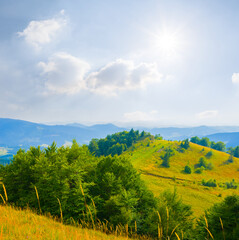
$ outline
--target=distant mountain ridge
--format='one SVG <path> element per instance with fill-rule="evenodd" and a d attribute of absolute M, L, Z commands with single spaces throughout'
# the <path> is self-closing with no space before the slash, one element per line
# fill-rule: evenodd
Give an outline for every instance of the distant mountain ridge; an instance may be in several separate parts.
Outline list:
<path fill-rule="evenodd" d="M 239 145 L 239 132 L 228 132 L 224 133 L 217 133 L 209 135 L 206 136 L 212 141 L 216 141 L 215 142 L 221 141 L 225 143 L 227 147 L 235 147 Z"/>
<path fill-rule="evenodd" d="M 93 138 L 103 138 L 110 134 L 126 130 L 130 130 L 132 128 L 120 127 L 113 124 L 98 124 L 90 126 L 83 125 L 78 123 L 74 123 L 65 125 L 49 125 L 20 120 L 5 118 L 0 118 L 0 147 L 8 147 L 18 149 L 19 147 L 26 148 L 33 146 L 50 145 L 54 141 L 60 146 L 70 142 L 74 139 L 81 144 L 87 144 Z M 214 141 L 222 141 L 227 143 L 227 146 L 234 146 L 239 145 L 239 126 L 200 126 L 198 127 L 187 127 L 183 128 L 175 127 L 150 128 L 142 127 L 132 127 L 137 130 L 149 132 L 152 134 L 160 134 L 164 139 L 173 140 L 181 140 L 195 136 L 204 137 L 202 136 L 207 136 Z"/>
<path fill-rule="evenodd" d="M 121 128 L 111 124 L 96 125 L 90 126 L 78 125 L 48 125 L 19 120 L 3 118 L 0 118 L 0 146 L 6 146 L 10 147 L 15 146 L 22 146 L 26 147 L 29 146 L 33 146 L 45 144 L 50 144 L 54 141 L 60 146 L 75 139 L 82 144 L 87 143 L 93 138 L 101 138 L 106 136 L 106 135 L 125 130 L 125 128 Z"/>

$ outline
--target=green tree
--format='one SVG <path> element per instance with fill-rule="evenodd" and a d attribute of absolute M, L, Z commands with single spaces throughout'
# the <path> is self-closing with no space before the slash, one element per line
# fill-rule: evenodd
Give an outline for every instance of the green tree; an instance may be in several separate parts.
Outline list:
<path fill-rule="evenodd" d="M 166 148 L 166 153 L 162 156 L 161 157 L 161 158 L 163 161 L 161 165 L 162 166 L 168 168 L 170 167 L 170 165 L 169 161 L 170 157 L 174 155 L 174 151 L 170 148 L 168 148 L 167 150 Z"/>
<path fill-rule="evenodd" d="M 206 147 L 210 147 L 210 142 L 209 138 L 205 137 L 204 137 L 200 140 L 199 145 L 201 145 Z"/>
<path fill-rule="evenodd" d="M 159 230 L 162 234 L 162 239 L 170 239 L 174 240 L 178 239 L 175 234 L 170 235 L 174 231 L 181 237 L 183 231 L 183 239 L 191 239 L 192 225 L 192 215 L 191 206 L 184 204 L 181 199 L 178 195 L 175 188 L 174 192 L 166 191 L 161 194 L 158 201 L 158 206 L 156 211 L 150 212 L 147 218 L 147 227 L 148 231 L 152 236 L 157 237 Z"/>
<path fill-rule="evenodd" d="M 180 145 L 182 148 L 187 149 L 189 148 L 190 144 L 189 145 L 189 140 L 187 139 L 183 141 L 182 141 Z"/>
<path fill-rule="evenodd" d="M 208 228 L 211 233 L 215 239 L 223 239 L 238 240 L 239 232 L 239 196 L 237 195 L 231 195 L 233 196 L 228 196 L 220 203 L 215 204 L 214 206 L 205 212 L 205 216 L 207 220 L 207 225 L 203 215 L 197 222 L 196 230 L 195 235 L 195 239 L 201 240 L 203 239 L 207 239 L 208 233 L 206 229 L 208 223 Z M 221 228 L 223 223 L 223 229 Z"/>
<path fill-rule="evenodd" d="M 226 144 L 220 141 L 216 143 L 215 142 L 212 146 L 211 144 L 211 148 L 212 148 L 219 151 L 225 151 L 226 147 Z"/>
<path fill-rule="evenodd" d="M 184 173 L 191 174 L 192 171 L 190 166 L 186 165 L 184 169 Z"/>
<path fill-rule="evenodd" d="M 197 144 L 201 143 L 200 142 L 200 138 L 196 136 L 195 136 L 191 138 L 190 141 L 191 142 Z"/>

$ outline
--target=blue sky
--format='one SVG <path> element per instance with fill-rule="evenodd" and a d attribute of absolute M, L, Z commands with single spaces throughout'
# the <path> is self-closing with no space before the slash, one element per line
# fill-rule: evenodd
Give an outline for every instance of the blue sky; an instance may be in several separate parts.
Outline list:
<path fill-rule="evenodd" d="M 23 0 L 2 0 L 0 5 L 0 116 L 39 122 L 77 122 L 86 124 L 110 122 L 121 124 L 160 126 L 171 125 L 239 125 L 239 46 L 239 2 L 231 0 L 227 1 L 219 0 L 166 0 L 133 0 L 129 1 L 91 0 L 87 1 L 59 0 L 43 1 Z"/>

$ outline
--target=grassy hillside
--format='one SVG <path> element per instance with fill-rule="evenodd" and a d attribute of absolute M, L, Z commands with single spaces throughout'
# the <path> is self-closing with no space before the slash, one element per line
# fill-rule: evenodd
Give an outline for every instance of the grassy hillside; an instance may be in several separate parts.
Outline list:
<path fill-rule="evenodd" d="M 0 239 L 6 240 L 15 239 L 13 240 L 22 239 L 29 239 L 33 240 L 35 239 L 39 240 L 44 239 L 51 240 L 55 239 L 62 240 L 75 240 L 79 239 L 90 240 L 111 240 L 115 239 L 120 240 L 127 239 L 123 237 L 119 237 L 112 235 L 107 235 L 101 232 L 92 230 L 79 228 L 80 227 L 67 226 L 55 221 L 51 218 L 37 215 L 29 210 L 17 210 L 12 207 L 0 205 Z"/>
<path fill-rule="evenodd" d="M 150 142 L 147 138 L 145 141 L 137 143 L 123 154 L 132 160 L 132 165 L 142 173 L 141 177 L 147 184 L 150 190 L 157 196 L 165 190 L 168 189 L 172 190 L 176 187 L 179 194 L 185 203 L 192 205 L 192 209 L 196 217 L 202 214 L 204 211 L 215 203 L 221 201 L 223 197 L 234 193 L 239 194 L 239 189 L 226 189 L 222 186 L 227 182 L 231 182 L 233 178 L 238 184 L 239 180 L 239 159 L 235 158 L 233 163 L 228 164 L 227 160 L 231 157 L 226 153 L 214 150 L 191 143 L 189 148 L 183 152 L 180 152 L 180 143 L 176 141 L 156 140 Z M 200 158 L 200 157 L 205 157 L 207 161 L 213 165 L 213 170 L 204 170 L 202 174 L 194 173 Z M 170 167 L 166 168 L 161 166 L 162 161 L 161 156 L 164 156 L 166 148 L 170 148 L 174 150 L 175 155 L 170 157 Z M 204 178 L 207 182 L 210 179 L 215 179 L 218 185 L 222 187 L 206 187 L 202 185 L 202 181 Z M 183 172 L 185 165 L 189 165 L 192 170 L 192 174 L 186 174 Z M 204 156 L 210 151 L 212 151 L 212 155 L 209 159 Z"/>

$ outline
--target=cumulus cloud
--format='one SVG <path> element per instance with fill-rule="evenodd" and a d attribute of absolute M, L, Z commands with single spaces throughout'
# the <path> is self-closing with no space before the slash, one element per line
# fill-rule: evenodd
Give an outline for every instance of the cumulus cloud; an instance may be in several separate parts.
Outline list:
<path fill-rule="evenodd" d="M 87 81 L 87 85 L 90 90 L 95 91 L 99 93 L 113 93 L 118 90 L 127 90 L 137 88 L 141 88 L 151 82 L 157 82 L 161 81 L 162 75 L 158 72 L 157 65 L 153 63 L 140 63 L 139 65 L 135 65 L 132 61 L 128 61 L 121 59 L 112 62 L 103 67 L 98 71 L 92 73 L 88 76 Z"/>
<path fill-rule="evenodd" d="M 156 64 L 141 63 L 141 64 L 135 66 L 133 62 L 120 59 L 105 65 L 105 66 L 96 72 L 92 72 L 86 75 L 90 69 L 90 65 L 85 61 L 79 58 L 73 56 L 67 53 L 61 52 L 63 53 L 57 53 L 50 57 L 47 62 L 39 62 L 38 67 L 43 78 L 44 76 L 45 86 L 49 92 L 58 93 L 70 93 L 68 94 L 76 93 L 83 89 L 94 93 L 116 95 L 118 91 L 127 90 L 131 90 L 137 88 L 143 88 L 148 84 L 154 82 L 161 82 L 162 75 L 158 72 Z"/>
<path fill-rule="evenodd" d="M 201 112 L 197 114 L 196 113 L 197 118 L 202 119 L 212 118 L 217 116 L 218 115 L 218 111 L 216 110 L 209 110 L 207 111 Z"/>
<path fill-rule="evenodd" d="M 38 62 L 38 66 L 41 72 L 41 74 L 45 80 L 45 85 L 48 91 L 55 93 L 75 93 L 81 90 L 86 88 L 85 78 L 84 80 L 85 74 L 90 70 L 90 65 L 86 62 L 78 58 L 66 53 L 63 52 L 55 54 L 49 58 L 48 62 Z"/>
<path fill-rule="evenodd" d="M 232 78 L 232 82 L 236 84 L 238 84 L 239 82 L 239 73 L 233 73 Z"/>
<path fill-rule="evenodd" d="M 28 25 L 22 32 L 18 32 L 18 36 L 23 37 L 27 43 L 31 44 L 33 46 L 37 49 L 39 49 L 44 45 L 51 42 L 59 31 L 66 25 L 66 20 L 63 15 L 64 15 L 64 10 L 60 11 L 61 17 L 44 20 L 38 21 L 31 21 Z"/>
<path fill-rule="evenodd" d="M 138 111 L 126 113 L 124 113 L 124 119 L 127 121 L 133 122 L 136 121 L 153 121 L 157 119 L 158 111 L 154 110 L 150 112 L 148 112 Z"/>

